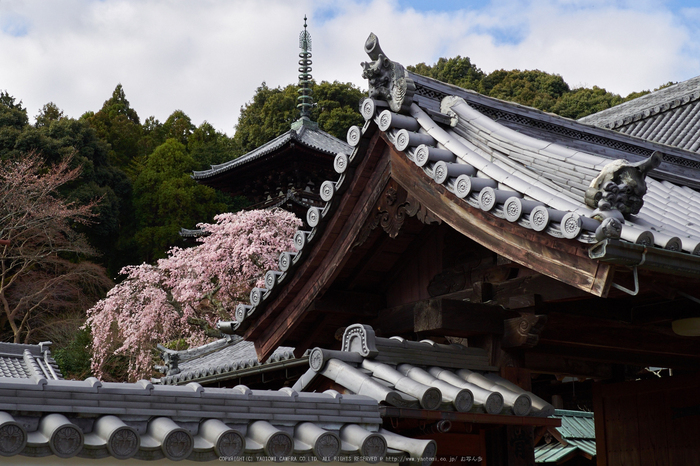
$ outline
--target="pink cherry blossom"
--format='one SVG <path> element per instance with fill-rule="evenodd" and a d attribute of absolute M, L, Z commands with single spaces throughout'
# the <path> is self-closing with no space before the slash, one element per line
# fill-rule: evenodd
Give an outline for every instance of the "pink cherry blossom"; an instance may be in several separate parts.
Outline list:
<path fill-rule="evenodd" d="M 128 355 L 129 364 L 128 373 L 131 380 L 150 376 L 153 365 L 153 357 L 156 344 L 181 339 L 194 346 L 203 344 L 218 334 L 214 327 L 218 320 L 233 320 L 233 312 L 238 303 L 247 301 L 252 287 L 262 285 L 266 271 L 277 268 L 279 253 L 291 249 L 293 234 L 301 223 L 293 214 L 282 210 L 256 210 L 222 214 L 215 217 L 215 223 L 197 225 L 208 234 L 198 239 L 199 245 L 189 248 L 174 248 L 155 265 L 126 266 L 121 272 L 126 278 L 111 290 L 106 297 L 89 310 L 87 324 L 93 335 L 93 371 L 98 378 L 104 376 L 104 365 L 111 354 Z"/>

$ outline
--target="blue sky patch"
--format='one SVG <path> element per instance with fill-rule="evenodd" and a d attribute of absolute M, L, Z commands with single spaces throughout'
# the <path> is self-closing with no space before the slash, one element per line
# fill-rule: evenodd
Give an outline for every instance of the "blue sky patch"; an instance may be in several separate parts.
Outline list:
<path fill-rule="evenodd" d="M 12 13 L 4 14 L 0 17 L 0 30 L 5 34 L 15 37 L 22 37 L 27 35 L 29 31 L 29 21 L 22 16 Z"/>
<path fill-rule="evenodd" d="M 462 10 L 479 10 L 485 6 L 485 1 L 459 0 L 399 0 L 398 3 L 401 8 L 412 8 L 416 10 L 425 12 L 429 11 L 446 12 Z"/>
<path fill-rule="evenodd" d="M 476 27 L 470 28 L 473 33 L 484 34 L 492 37 L 496 45 L 516 45 L 522 42 L 527 37 L 528 29 L 526 25 L 522 25 L 518 26 L 494 27 L 490 28 L 482 27 Z"/>

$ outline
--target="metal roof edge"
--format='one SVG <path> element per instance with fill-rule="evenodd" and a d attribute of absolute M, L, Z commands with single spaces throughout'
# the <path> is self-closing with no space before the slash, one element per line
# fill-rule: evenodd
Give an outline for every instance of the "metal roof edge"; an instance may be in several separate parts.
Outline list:
<path fill-rule="evenodd" d="M 589 257 L 596 260 L 629 267 L 646 269 L 654 271 L 672 273 L 676 275 L 695 277 L 700 276 L 700 256 L 653 247 L 647 247 L 639 244 L 613 239 L 605 239 L 589 248 Z"/>

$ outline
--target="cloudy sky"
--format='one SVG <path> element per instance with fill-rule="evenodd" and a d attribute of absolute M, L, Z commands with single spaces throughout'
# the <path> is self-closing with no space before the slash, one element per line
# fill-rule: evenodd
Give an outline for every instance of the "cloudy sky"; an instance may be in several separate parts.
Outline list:
<path fill-rule="evenodd" d="M 298 37 L 306 14 L 313 39 L 313 75 L 316 80 L 352 82 L 365 89 L 359 62 L 364 61 L 363 44 L 370 31 L 376 33 L 387 56 L 405 65 L 434 62 L 440 57 L 467 56 L 486 73 L 499 69 L 536 69 L 559 74 L 573 87 L 596 85 L 623 95 L 700 75 L 700 10 L 695 1 L 631 0 L 506 0 L 493 2 L 470 0 L 181 0 L 0 0 L 0 88 L 24 103 L 31 118 L 48 102 L 54 102 L 69 116 L 76 118 L 89 109 L 97 112 L 119 82 L 142 121 L 151 114 L 163 122 L 176 108 L 184 111 L 198 125 L 205 120 L 232 136 L 240 107 L 250 100 L 262 81 L 276 88 L 297 81 Z"/>

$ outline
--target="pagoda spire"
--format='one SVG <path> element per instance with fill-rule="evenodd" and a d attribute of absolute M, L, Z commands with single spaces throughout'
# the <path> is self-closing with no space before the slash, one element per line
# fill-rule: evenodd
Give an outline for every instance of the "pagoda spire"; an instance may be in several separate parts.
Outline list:
<path fill-rule="evenodd" d="M 312 68 L 311 52 L 312 48 L 312 39 L 310 34 L 307 30 L 307 18 L 305 14 L 304 21 L 304 30 L 299 33 L 299 47 L 301 51 L 299 54 L 299 87 L 297 100 L 300 102 L 296 105 L 300 110 L 301 117 L 292 124 L 292 129 L 298 130 L 302 126 L 313 128 L 318 128 L 317 123 L 311 120 L 311 110 L 313 106 L 312 88 L 311 87 L 313 78 L 311 74 Z"/>

